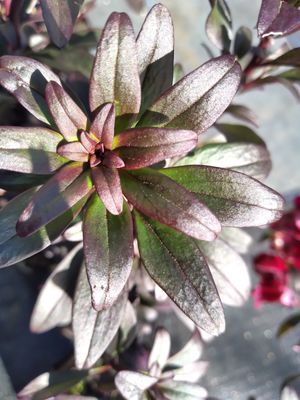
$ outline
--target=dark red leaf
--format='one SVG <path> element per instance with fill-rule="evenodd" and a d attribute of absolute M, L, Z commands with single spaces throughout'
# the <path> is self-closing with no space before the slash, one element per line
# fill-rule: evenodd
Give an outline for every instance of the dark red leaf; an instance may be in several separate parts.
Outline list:
<path fill-rule="evenodd" d="M 113 104 L 108 103 L 101 106 L 90 128 L 90 132 L 100 140 L 98 141 L 103 143 L 106 149 L 112 149 L 112 144 L 114 135 L 115 113 L 115 109 Z"/>

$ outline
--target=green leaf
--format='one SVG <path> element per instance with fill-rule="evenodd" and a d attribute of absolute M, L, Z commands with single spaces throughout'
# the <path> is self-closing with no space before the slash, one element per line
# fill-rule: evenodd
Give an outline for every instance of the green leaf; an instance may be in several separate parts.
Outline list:
<path fill-rule="evenodd" d="M 139 112 L 141 97 L 136 45 L 132 24 L 127 14 L 113 12 L 109 18 L 103 30 L 97 49 L 92 73 L 90 83 L 90 90 L 89 97 L 91 110 L 93 111 L 105 103 L 115 103 L 116 111 L 116 115 L 135 114 Z"/>
<path fill-rule="evenodd" d="M 173 181 L 162 174 L 152 169 L 140 169 L 142 170 L 128 172 L 122 171 L 121 178 L 123 191 L 126 197 L 133 206 L 144 214 L 178 230 L 183 232 L 188 235 L 201 240 L 213 240 L 220 230 L 220 225 L 218 221 L 215 217 L 203 204 L 199 202 L 195 196 Z"/>
<path fill-rule="evenodd" d="M 293 49 L 288 51 L 282 55 L 277 58 L 271 60 L 267 60 L 263 65 L 272 65 L 285 66 L 289 66 L 300 67 L 300 48 L 295 48 Z"/>
<path fill-rule="evenodd" d="M 127 301 L 127 290 L 123 290 L 119 297 L 111 307 L 104 311 L 98 312 L 92 308 L 91 299 L 91 292 L 86 273 L 85 268 L 82 268 L 79 278 L 74 300 L 72 325 L 74 335 L 75 357 L 75 363 L 78 368 L 89 368 L 100 358 L 107 348 L 117 332 L 120 325 Z"/>
<path fill-rule="evenodd" d="M 70 324 L 72 313 L 72 297 L 79 270 L 79 266 L 82 265 L 82 253 L 79 251 L 83 248 L 81 243 L 76 245 L 58 265 L 50 275 L 44 284 L 40 292 L 31 315 L 30 326 L 31 331 L 37 333 L 43 333 L 57 326 L 64 326 Z"/>
<path fill-rule="evenodd" d="M 61 85 L 59 77 L 51 71 L 48 67 L 41 63 L 30 58 L 18 56 L 4 56 L 0 58 L 0 84 L 7 90 L 16 97 L 20 104 L 38 119 L 47 124 L 54 126 L 54 122 L 48 108 L 47 104 L 45 100 L 44 93 L 47 82 L 54 81 Z"/>
<path fill-rule="evenodd" d="M 31 235 L 25 238 L 20 237 L 16 233 L 4 242 L 0 244 L 0 267 L 6 267 L 14 264 L 28 258 L 33 255 L 38 253 L 46 248 L 56 240 L 79 213 L 87 200 L 87 196 L 86 196 L 66 212 Z M 9 230 L 15 228 L 17 220 L 24 207 L 20 207 L 19 213 L 16 212 L 15 217 L 15 221 L 10 220 L 10 226 Z M 0 221 L 3 218 L 5 209 L 0 211 Z"/>
<path fill-rule="evenodd" d="M 134 212 L 135 223 L 140 255 L 143 263 L 147 271 L 152 278 L 168 295 L 185 314 L 199 327 L 211 334 L 216 335 L 224 331 L 225 325 L 223 310 L 219 297 L 210 272 L 205 259 L 201 252 L 197 242 L 193 239 L 153 220 L 147 218 L 136 212 Z"/>
<path fill-rule="evenodd" d="M 45 24 L 48 32 L 51 39 L 57 47 L 61 48 L 67 43 L 71 36 L 73 31 L 73 27 L 75 23 L 81 6 L 84 0 L 68 1 L 70 0 L 60 0 L 59 2 L 56 0 L 41 0 L 41 4 L 42 12 Z"/>
<path fill-rule="evenodd" d="M 65 165 L 45 184 L 44 184 L 34 196 L 19 218 L 17 225 L 17 231 L 19 235 L 24 237 L 30 235 L 49 222 L 58 217 L 91 192 L 92 184 L 89 170 L 84 171 L 84 164 L 74 162 Z"/>
<path fill-rule="evenodd" d="M 300 80 L 300 69 L 298 68 L 294 68 L 283 72 L 276 76 L 282 77 L 282 78 L 290 80 L 292 82 L 297 82 L 297 84 Z"/>
<path fill-rule="evenodd" d="M 248 27 L 242 26 L 237 31 L 235 36 L 234 45 L 234 54 L 240 59 L 244 57 L 251 49 L 252 39 L 252 32 Z"/>
<path fill-rule="evenodd" d="M 219 124 L 215 124 L 215 127 L 224 135 L 228 142 L 240 142 L 257 144 L 261 145 L 265 145 L 264 141 L 250 128 L 247 126 L 234 124 L 230 124 L 218 123 Z"/>
<path fill-rule="evenodd" d="M 277 332 L 277 336 L 280 337 L 286 334 L 291 330 L 297 326 L 300 322 L 300 314 L 295 314 L 291 316 L 290 316 L 282 323 L 280 325 Z"/>
<path fill-rule="evenodd" d="M 212 9 L 207 19 L 206 24 L 206 32 L 208 37 L 213 44 L 219 49 L 226 52 L 229 52 L 232 38 L 232 21 L 231 17 L 230 10 L 225 0 L 212 0 Z"/>
<path fill-rule="evenodd" d="M 180 166 L 182 167 L 168 168 L 159 171 L 164 174 L 195 194 L 217 217 L 224 226 L 236 226 L 236 227 L 265 225 L 279 218 L 282 214 L 284 203 L 283 198 L 276 192 L 256 180 L 241 173 L 226 169 L 206 166 Z"/>
<path fill-rule="evenodd" d="M 139 72 L 141 76 L 142 92 L 142 103 L 141 112 L 145 111 L 148 107 L 152 105 L 155 100 L 172 85 L 173 77 L 174 47 L 174 35 L 172 19 L 167 8 L 161 4 L 156 4 L 150 11 L 145 19 L 144 23 L 137 38 L 137 47 L 139 67 Z"/>
<path fill-rule="evenodd" d="M 85 213 L 83 227 L 84 252 L 88 278 L 92 294 L 93 307 L 98 311 L 106 309 L 112 306 L 119 296 L 125 285 L 129 276 L 132 267 L 133 259 L 133 233 L 131 213 L 125 201 L 122 214 L 115 216 L 109 213 L 97 195 L 95 193 L 88 204 Z"/>
<path fill-rule="evenodd" d="M 163 126 L 173 128 L 193 130 L 199 134 L 207 130 L 221 115 L 229 105 L 239 86 L 241 74 L 241 69 L 239 65 L 232 56 L 227 55 L 210 60 L 183 78 L 159 97 L 159 98 L 150 109 L 146 111 L 139 122 L 138 126 Z"/>
<path fill-rule="evenodd" d="M 185 157 L 176 162 L 175 166 L 188 165 L 199 165 L 199 164 L 224 168 L 232 169 L 236 171 L 244 173 L 258 179 L 262 179 L 269 175 L 271 168 L 271 160 L 270 155 L 265 146 L 248 143 L 218 143 L 216 144 L 209 144 L 195 150 Z"/>
<path fill-rule="evenodd" d="M 51 174 L 69 160 L 57 155 L 56 150 L 58 145 L 62 139 L 61 135 L 47 128 L 37 127 L 30 128 L 26 127 L 0 127 L 0 168 L 7 170 L 26 173 L 41 174 Z"/>
<path fill-rule="evenodd" d="M 115 378 L 115 382 L 116 386 L 122 395 L 126 400 L 139 400 L 143 399 L 143 393 L 157 383 L 158 379 L 154 377 L 144 374 L 138 372 L 130 371 L 122 370 L 124 371 L 118 372 Z"/>
<path fill-rule="evenodd" d="M 10 191 L 17 193 L 22 192 L 32 187 L 40 185 L 44 183 L 49 179 L 49 175 L 43 175 L 27 174 L 11 171 L 4 170 L 0 170 L 0 188 L 5 190 Z"/>

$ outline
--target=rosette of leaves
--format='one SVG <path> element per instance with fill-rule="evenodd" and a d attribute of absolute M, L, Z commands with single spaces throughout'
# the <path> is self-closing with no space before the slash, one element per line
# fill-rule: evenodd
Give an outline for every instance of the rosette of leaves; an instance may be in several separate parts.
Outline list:
<path fill-rule="evenodd" d="M 49 127 L 0 127 L 0 169 L 31 175 L 32 182 L 44 182 L 42 186 L 29 189 L 10 201 L 0 214 L 0 261 L 2 267 L 11 265 L 40 251 L 54 242 L 83 209 L 83 250 L 89 287 L 83 271 L 78 281 L 73 312 L 73 327 L 79 327 L 79 333 L 85 332 L 85 324 L 94 327 L 105 319 L 112 320 L 110 313 L 117 309 L 121 314 L 126 282 L 131 271 L 133 259 L 133 241 L 137 239 L 139 255 L 147 271 L 154 280 L 195 324 L 213 334 L 221 333 L 225 326 L 222 306 L 204 254 L 209 252 L 205 243 L 215 240 L 223 226 L 240 227 L 267 224 L 280 216 L 283 203 L 279 195 L 253 178 L 233 169 L 193 164 L 181 159 L 182 165 L 162 169 L 159 163 L 184 156 L 196 146 L 198 136 L 214 124 L 230 103 L 239 86 L 241 70 L 234 57 L 226 55 L 210 60 L 173 85 L 173 28 L 170 15 L 164 6 L 156 5 L 149 13 L 136 40 L 130 19 L 123 13 L 113 13 L 105 25 L 97 49 L 90 81 L 89 109 L 64 88 L 63 82 L 47 66 L 28 58 L 15 56 L 5 56 L 0 59 L 0 83 L 33 115 Z M 92 363 L 85 359 L 91 348 L 87 347 L 77 365 L 81 366 Z M 94 310 L 87 322 L 84 317 L 89 312 L 90 286 Z M 120 321 L 119 316 L 115 321 L 116 327 Z"/>

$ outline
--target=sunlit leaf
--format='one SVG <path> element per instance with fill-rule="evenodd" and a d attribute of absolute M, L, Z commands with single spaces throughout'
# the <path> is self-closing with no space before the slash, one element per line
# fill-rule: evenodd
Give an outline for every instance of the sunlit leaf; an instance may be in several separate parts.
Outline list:
<path fill-rule="evenodd" d="M 231 17 L 230 10 L 225 0 L 212 0 L 212 9 L 207 19 L 206 24 L 206 32 L 209 39 L 217 48 L 224 51 L 229 52 L 230 47 L 232 38 L 232 21 Z"/>
<path fill-rule="evenodd" d="M 158 379 L 154 377 L 144 374 L 137 372 L 129 371 L 123 370 L 125 371 L 118 372 L 115 378 L 115 383 L 118 389 L 122 395 L 126 400 L 141 400 L 144 391 L 148 389 L 156 383 Z"/>
<path fill-rule="evenodd" d="M 106 149 L 111 149 L 114 135 L 115 113 L 115 109 L 113 104 L 109 103 L 102 106 L 99 110 L 91 125 L 90 132 L 97 137 L 99 141 L 103 143 Z"/>
<path fill-rule="evenodd" d="M 135 212 L 135 222 L 140 255 L 144 265 L 149 274 L 152 278 L 168 295 L 187 316 L 194 321 L 196 325 L 208 332 L 215 335 L 223 332 L 225 325 L 224 317 L 222 307 L 210 272 L 205 260 L 196 241 L 191 238 L 153 220 L 147 218 Z"/>
<path fill-rule="evenodd" d="M 194 71 L 187 75 L 168 90 L 158 99 L 142 117 L 138 125 L 141 126 L 162 126 L 181 129 L 189 129 L 199 133 L 203 132 L 209 128 L 220 116 L 228 106 L 236 92 L 240 83 L 241 70 L 239 65 L 232 56 L 225 55 L 209 61 Z"/>
<path fill-rule="evenodd" d="M 98 360 L 105 351 L 117 332 L 126 306 L 127 298 L 127 291 L 123 290 L 119 297 L 112 307 L 106 310 L 99 312 L 95 311 L 92 307 L 90 286 L 87 279 L 85 268 L 82 268 L 75 294 L 73 309 L 73 318 L 72 323 L 74 336 L 75 356 L 75 363 L 78 368 L 89 368 Z"/>
<path fill-rule="evenodd" d="M 30 327 L 31 331 L 38 333 L 45 332 L 57 326 L 63 326 L 68 324 L 71 322 L 72 310 L 72 297 L 74 290 L 76 280 L 79 271 L 79 267 L 82 263 L 82 255 L 79 251 L 83 248 L 81 243 L 76 246 L 67 254 L 50 275 L 44 284 L 40 292 L 36 302 L 31 316 Z"/>
<path fill-rule="evenodd" d="M 2 126 L 0 129 L 0 168 L 7 170 L 26 173 L 41 174 L 50 174 L 56 170 L 68 161 L 56 153 L 57 144 L 63 139 L 61 135 L 49 129 L 40 127 L 35 127 L 31 128 L 27 127 L 16 127 Z"/>
<path fill-rule="evenodd" d="M 123 191 L 128 200 L 138 210 L 144 214 L 178 230 L 183 232 L 188 235 L 203 240 L 213 240 L 220 230 L 220 224 L 216 218 L 195 196 L 173 181 L 162 174 L 152 169 L 140 169 L 142 170 L 128 172 L 122 171 L 121 178 Z"/>
<path fill-rule="evenodd" d="M 168 359 L 167 364 L 169 366 L 176 366 L 180 367 L 190 363 L 197 361 L 200 357 L 202 353 L 203 346 L 201 336 L 199 330 L 195 329 L 192 336 L 182 349 Z"/>
<path fill-rule="evenodd" d="M 87 206 L 84 218 L 83 229 L 84 251 L 88 278 L 91 289 L 93 305 L 95 309 L 99 311 L 111 307 L 117 299 L 124 287 L 129 276 L 131 270 L 133 259 L 133 232 L 131 215 L 127 204 L 125 201 L 122 214 L 115 216 L 109 213 L 97 195 L 94 194 Z"/>
<path fill-rule="evenodd" d="M 207 391 L 202 387 L 194 383 L 178 382 L 172 380 L 168 380 L 158 384 L 159 389 L 162 391 L 169 400 L 205 400 L 207 395 Z"/>
<path fill-rule="evenodd" d="M 30 58 L 18 56 L 4 56 L 0 58 L 0 84 L 7 90 L 14 95 L 23 107 L 24 107 L 38 119 L 48 124 L 53 125 L 54 123 L 46 102 L 44 96 L 45 89 L 47 82 L 54 81 L 61 84 L 58 76 L 51 71 L 48 67 L 41 63 Z"/>
<path fill-rule="evenodd" d="M 163 328 L 159 328 L 156 332 L 153 345 L 149 356 L 148 363 L 148 367 L 150 371 L 154 368 L 155 372 L 161 373 L 168 359 L 170 353 L 171 345 L 171 340 L 170 335 L 167 330 Z"/>
<path fill-rule="evenodd" d="M 115 103 L 116 111 L 116 115 L 131 114 L 139 112 L 141 98 L 136 45 L 132 24 L 128 16 L 124 13 L 119 13 L 113 12 L 109 18 L 104 28 L 97 48 L 95 60 L 90 83 L 90 108 L 93 111 L 105 103 Z"/>
<path fill-rule="evenodd" d="M 247 126 L 243 125 L 231 124 L 219 123 L 214 126 L 219 130 L 217 131 L 219 131 L 224 135 L 228 142 L 238 142 L 251 143 L 256 144 L 265 145 L 264 141 L 250 128 Z"/>
<path fill-rule="evenodd" d="M 180 166 L 182 167 L 169 168 L 161 170 L 161 172 L 195 194 L 217 217 L 224 226 L 234 226 L 238 227 L 249 226 L 257 226 L 267 224 L 279 218 L 282 214 L 284 203 L 283 198 L 276 192 L 254 179 L 241 173 L 226 169 L 206 166 Z"/>

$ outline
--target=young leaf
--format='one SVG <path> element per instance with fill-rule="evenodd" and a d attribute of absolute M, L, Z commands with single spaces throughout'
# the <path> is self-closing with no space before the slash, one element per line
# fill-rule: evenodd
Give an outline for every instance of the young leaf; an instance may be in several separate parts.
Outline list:
<path fill-rule="evenodd" d="M 72 34 L 74 25 L 79 12 L 81 6 L 84 0 L 68 1 L 70 0 L 60 0 L 58 3 L 57 0 L 41 0 L 41 5 L 43 16 L 47 30 L 51 39 L 57 47 L 61 48 L 66 45 Z"/>
<path fill-rule="evenodd" d="M 127 291 L 123 290 L 117 300 L 109 309 L 99 312 L 96 311 L 92 308 L 90 286 L 87 279 L 85 268 L 82 268 L 79 278 L 74 300 L 72 325 L 73 327 L 75 351 L 75 363 L 78 368 L 89 368 L 100 358 L 116 334 L 120 324 L 126 306 L 127 298 Z"/>
<path fill-rule="evenodd" d="M 59 131 L 64 137 L 68 141 L 74 141 L 78 140 L 77 134 L 79 129 L 85 130 L 87 125 L 87 117 L 80 108 L 58 83 L 54 81 L 52 81 L 47 84 L 46 88 L 45 93 L 46 100 L 50 111 L 56 124 L 59 129 Z"/>
<path fill-rule="evenodd" d="M 68 254 L 57 266 L 48 278 L 42 288 L 36 302 L 31 317 L 30 326 L 31 332 L 41 333 L 45 332 L 57 326 L 62 326 L 67 325 L 71 322 L 72 310 L 72 296 L 74 291 L 75 283 L 79 271 L 79 267 L 82 263 L 82 255 L 79 253 L 82 248 L 82 244 L 80 243 L 73 248 Z"/>
<path fill-rule="evenodd" d="M 91 133 L 98 138 L 99 142 L 101 141 L 104 145 L 106 149 L 112 149 L 113 138 L 114 136 L 115 114 L 115 109 L 113 104 L 110 103 L 102 105 L 96 115 L 90 128 Z"/>
<path fill-rule="evenodd" d="M 204 400 L 207 396 L 207 391 L 202 387 L 194 383 L 178 382 L 172 380 L 168 380 L 158 384 L 159 389 L 163 392 L 167 399 L 172 400 Z"/>
<path fill-rule="evenodd" d="M 240 59 L 244 57 L 251 49 L 252 39 L 252 32 L 248 27 L 242 26 L 237 30 L 234 42 L 234 54 Z"/>
<path fill-rule="evenodd" d="M 199 359 L 202 353 L 203 345 L 201 335 L 198 329 L 195 329 L 192 336 L 182 349 L 168 359 L 167 364 L 169 366 L 176 366 L 181 367 L 187 364 L 193 363 Z"/>
<path fill-rule="evenodd" d="M 83 164 L 73 162 L 63 167 L 45 184 L 39 189 L 21 215 L 17 224 L 17 234 L 23 237 L 30 235 L 46 224 L 65 212 L 88 194 L 90 193 L 92 187 L 92 183 L 90 179 L 89 171 L 83 171 Z"/>
<path fill-rule="evenodd" d="M 219 49 L 226 52 L 229 52 L 232 38 L 232 21 L 231 17 L 230 10 L 225 0 L 212 0 L 212 9 L 207 19 L 206 24 L 206 33 L 211 42 Z"/>
<path fill-rule="evenodd" d="M 148 369 L 151 370 L 154 366 L 156 372 L 160 375 L 168 359 L 170 353 L 171 345 L 171 340 L 170 335 L 167 330 L 163 328 L 159 328 L 156 333 L 152 349 L 149 356 L 148 363 Z"/>
<path fill-rule="evenodd" d="M 211 334 L 216 335 L 224 331 L 225 325 L 224 316 L 222 306 L 209 269 L 196 241 L 189 237 L 155 221 L 147 218 L 136 212 L 134 212 L 135 223 L 140 255 L 143 263 L 150 276 L 168 295 L 177 305 L 195 324 Z"/>
<path fill-rule="evenodd" d="M 62 139 L 61 135 L 49 129 L 40 127 L 35 127 L 31 128 L 27 127 L 16 127 L 2 126 L 0 129 L 0 169 L 25 173 L 42 174 L 51 174 L 68 161 L 56 153 L 57 146 Z"/>
<path fill-rule="evenodd" d="M 87 205 L 85 213 L 83 227 L 84 249 L 87 273 L 92 295 L 93 306 L 97 311 L 101 311 L 112 306 L 119 296 L 125 285 L 129 276 L 131 270 L 133 259 L 133 232 L 131 215 L 127 204 L 125 201 L 122 214 L 115 216 L 109 213 L 97 195 L 95 193 Z"/>
<path fill-rule="evenodd" d="M 174 35 L 172 19 L 167 8 L 161 4 L 156 4 L 150 11 L 145 19 L 144 23 L 137 38 L 138 66 L 141 77 L 142 91 L 142 103 L 141 112 L 148 108 L 156 99 L 172 85 L 173 77 L 174 47 Z"/>
<path fill-rule="evenodd" d="M 54 242 L 62 233 L 78 214 L 87 200 L 87 195 L 74 206 L 54 220 L 43 227 L 33 234 L 25 238 L 20 237 L 16 233 L 0 245 L 0 267 L 6 267 L 14 264 L 42 251 Z M 15 228 L 19 213 L 16 212 L 14 224 L 12 220 L 10 226 Z M 17 248 L 19 252 L 15 252 Z"/>
<path fill-rule="evenodd" d="M 183 366 L 179 368 L 173 369 L 172 372 L 174 375 L 172 379 L 173 381 L 182 382 L 197 383 L 199 380 L 207 371 L 209 363 L 204 361 L 197 361 Z M 166 372 L 162 374 L 162 378 L 168 378 L 169 371 L 166 371 Z"/>
<path fill-rule="evenodd" d="M 221 239 L 229 245 L 234 250 L 240 254 L 247 254 L 249 251 L 250 245 L 252 244 L 253 240 L 252 236 L 244 231 L 245 230 L 233 227 L 223 227 L 219 237 Z"/>
<path fill-rule="evenodd" d="M 173 181 L 160 173 L 150 169 L 143 169 L 141 170 L 128 172 L 122 171 L 121 180 L 124 194 L 132 205 L 144 214 L 195 238 L 205 240 L 213 240 L 220 230 L 220 226 L 219 222 L 216 218 L 195 196 Z"/>
<path fill-rule="evenodd" d="M 239 65 L 232 56 L 227 55 L 210 60 L 194 71 L 187 75 L 164 93 L 160 97 L 149 110 L 145 112 L 137 126 L 162 126 L 179 129 L 190 129 L 200 134 L 209 128 L 215 122 L 228 106 L 236 92 L 240 83 L 241 69 Z"/>
<path fill-rule="evenodd" d="M 197 137 L 196 133 L 192 131 L 182 130 L 150 128 L 142 128 L 128 130 L 118 135 L 115 140 L 116 153 L 124 161 L 126 169 L 139 169 L 159 162 L 169 158 L 184 154 L 193 149 L 197 143 Z"/>
<path fill-rule="evenodd" d="M 127 14 L 113 12 L 109 18 L 102 32 L 102 35 L 98 45 L 94 64 L 90 82 L 90 108 L 93 111 L 105 103 L 115 103 L 117 115 L 134 114 L 139 112 L 141 98 L 136 45 L 132 24 Z"/>
<path fill-rule="evenodd" d="M 54 123 L 46 102 L 44 96 L 45 89 L 47 82 L 54 81 L 61 85 L 59 77 L 52 72 L 48 67 L 41 63 L 30 58 L 18 56 L 2 56 L 0 59 L 0 84 L 7 90 L 16 97 L 20 104 L 38 119 L 50 125 L 54 125 Z"/>
<path fill-rule="evenodd" d="M 141 400 L 143 397 L 143 393 L 157 383 L 158 379 L 154 377 L 137 372 L 123 370 L 123 371 L 118 372 L 115 378 L 115 382 L 116 386 L 122 395 L 126 400 Z"/>
<path fill-rule="evenodd" d="M 238 227 L 249 226 L 257 226 L 267 224 L 277 219 L 281 216 L 284 205 L 284 201 L 280 195 L 260 182 L 241 173 L 226 169 L 206 166 L 180 166 L 182 167 L 168 168 L 159 171 L 172 179 L 193 193 L 211 209 L 224 226 L 234 226 Z"/>
<path fill-rule="evenodd" d="M 271 160 L 270 155 L 265 146 L 248 143 L 218 143 L 216 144 L 209 144 L 193 151 L 192 155 L 189 155 L 179 160 L 176 164 L 177 166 L 186 165 L 197 165 L 201 164 L 211 166 L 232 169 L 236 171 L 244 173 L 258 179 L 263 179 L 268 175 L 271 169 Z"/>
<path fill-rule="evenodd" d="M 248 269 L 243 259 L 239 256 L 237 252 L 233 249 L 221 239 L 217 239 L 210 243 L 199 241 L 198 244 L 209 265 L 213 277 L 223 304 L 234 306 L 241 306 L 248 300 L 251 288 L 251 284 Z"/>

